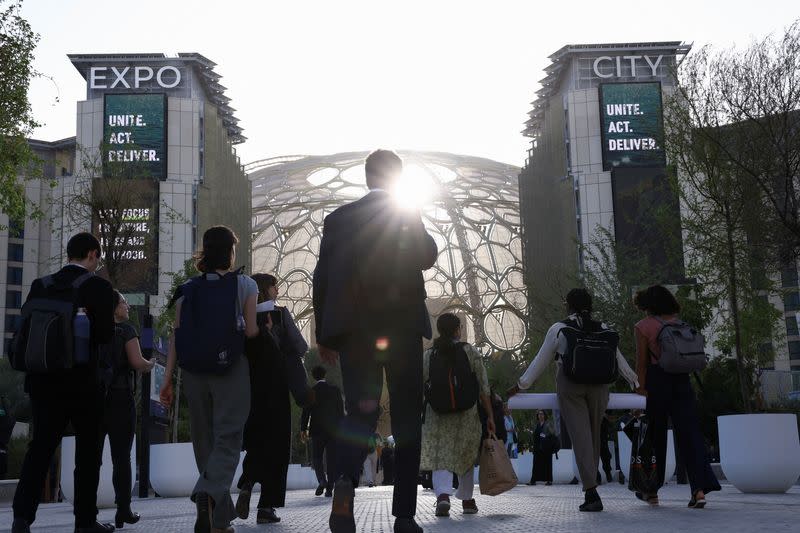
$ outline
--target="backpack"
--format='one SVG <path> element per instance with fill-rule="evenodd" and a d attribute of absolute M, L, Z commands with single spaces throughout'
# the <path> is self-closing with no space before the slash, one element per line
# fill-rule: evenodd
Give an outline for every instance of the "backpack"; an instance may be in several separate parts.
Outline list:
<path fill-rule="evenodd" d="M 58 283 L 52 274 L 40 279 L 44 291 L 44 295 L 27 301 L 22 307 L 20 325 L 14 335 L 9 352 L 10 364 L 15 370 L 32 373 L 49 373 L 72 368 L 89 361 L 75 361 L 73 324 L 78 307 L 78 289 L 94 275 L 87 271 L 68 284 Z"/>
<path fill-rule="evenodd" d="M 425 386 L 425 393 L 426 401 L 435 412 L 442 414 L 461 412 L 469 409 L 477 403 L 479 392 L 479 387 L 477 378 L 472 370 L 469 359 L 464 347 L 468 343 L 455 343 L 442 349 L 433 347 L 429 361 L 429 378 Z"/>
<path fill-rule="evenodd" d="M 673 374 L 686 374 L 704 369 L 707 365 L 708 357 L 705 351 L 705 340 L 703 335 L 687 323 L 681 321 L 672 323 L 664 321 L 658 317 L 654 317 L 663 325 L 657 337 L 661 353 L 658 364 L 665 372 Z"/>
<path fill-rule="evenodd" d="M 582 324 L 575 320 L 567 320 L 562 322 L 564 327 L 560 329 L 558 334 L 564 336 L 567 341 L 566 354 L 559 354 L 562 361 L 562 370 L 567 378 L 577 384 L 609 384 L 615 382 L 618 376 L 618 366 L 616 355 L 619 339 L 618 333 L 612 330 L 603 328 L 601 323 L 595 321 L 585 320 Z"/>
<path fill-rule="evenodd" d="M 179 367 L 192 373 L 205 374 L 224 374 L 244 352 L 245 346 L 244 322 L 241 313 L 238 283 L 239 272 L 230 272 L 222 276 L 214 273 L 208 273 L 192 278 L 180 287 L 180 293 L 183 297 L 180 316 L 180 325 L 175 331 L 175 345 Z"/>

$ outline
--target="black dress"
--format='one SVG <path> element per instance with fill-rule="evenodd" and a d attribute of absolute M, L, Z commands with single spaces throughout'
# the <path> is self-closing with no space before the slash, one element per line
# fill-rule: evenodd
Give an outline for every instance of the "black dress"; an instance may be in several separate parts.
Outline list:
<path fill-rule="evenodd" d="M 552 434 L 552 426 L 546 422 L 543 424 L 537 424 L 534 429 L 534 443 L 533 450 L 534 454 L 533 461 L 531 482 L 536 482 L 540 481 L 549 482 L 553 482 L 552 461 L 552 454 L 542 451 L 542 445 L 545 436 Z"/>
<path fill-rule="evenodd" d="M 298 404 L 303 405 L 307 400 L 308 388 L 306 374 L 301 361 L 307 346 L 287 309 L 276 306 L 272 314 L 273 325 L 271 333 L 266 327 L 267 316 L 270 312 L 257 313 L 260 335 L 248 340 L 246 350 L 250 368 L 251 396 L 250 413 L 244 430 L 243 449 L 247 452 L 243 464 L 243 472 L 237 484 L 240 489 L 247 484 L 261 483 L 261 490 L 258 509 L 283 507 L 285 503 L 286 482 L 291 450 L 291 417 L 290 390 Z"/>

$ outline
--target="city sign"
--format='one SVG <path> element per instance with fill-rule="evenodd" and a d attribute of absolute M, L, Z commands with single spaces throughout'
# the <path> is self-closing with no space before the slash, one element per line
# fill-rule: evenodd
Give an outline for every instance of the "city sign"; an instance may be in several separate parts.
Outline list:
<path fill-rule="evenodd" d="M 600 113 L 603 168 L 607 171 L 616 168 L 647 167 L 663 167 L 667 164 L 663 144 L 663 126 L 661 82 L 639 82 L 637 83 L 604 83 L 599 85 L 600 101 Z"/>
<path fill-rule="evenodd" d="M 155 69 L 149 66 L 93 67 L 89 68 L 89 89 L 139 89 L 145 87 L 157 86 L 164 89 L 171 89 L 176 87 L 180 84 L 182 76 L 178 67 L 168 65 Z"/>
<path fill-rule="evenodd" d="M 662 61 L 664 56 L 660 55 L 654 57 L 646 55 L 626 55 L 624 56 L 602 56 L 595 58 L 592 64 L 592 70 L 596 76 L 603 79 L 629 77 L 635 78 L 639 75 L 656 77 L 658 68 Z M 626 62 L 630 68 L 630 75 L 623 71 L 623 66 Z M 612 71 L 604 70 L 600 68 L 610 63 Z"/>
<path fill-rule="evenodd" d="M 162 180 L 166 179 L 167 144 L 166 139 L 166 96 L 162 94 L 106 94 L 104 110 L 104 139 L 102 149 L 104 172 L 105 177 L 118 177 L 129 176 L 141 178 L 147 177 Z"/>

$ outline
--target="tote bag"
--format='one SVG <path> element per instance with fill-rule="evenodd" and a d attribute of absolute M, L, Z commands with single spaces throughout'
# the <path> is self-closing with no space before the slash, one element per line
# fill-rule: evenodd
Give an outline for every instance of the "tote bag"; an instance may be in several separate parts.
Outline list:
<path fill-rule="evenodd" d="M 506 446 L 495 438 L 491 437 L 484 440 L 482 444 L 480 457 L 479 486 L 481 494 L 495 496 L 510 490 L 519 483 L 507 453 Z"/>

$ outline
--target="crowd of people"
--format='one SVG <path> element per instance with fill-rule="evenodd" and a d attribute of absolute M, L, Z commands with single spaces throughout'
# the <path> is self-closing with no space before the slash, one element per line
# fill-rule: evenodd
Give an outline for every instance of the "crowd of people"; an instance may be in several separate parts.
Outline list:
<path fill-rule="evenodd" d="M 175 315 L 160 400 L 169 407 L 175 401 L 172 374 L 180 366 L 190 416 L 191 438 L 199 476 L 190 496 L 196 507 L 195 533 L 231 533 L 234 518 L 248 519 L 255 484 L 261 487 L 257 508 L 257 523 L 279 522 L 278 509 L 284 506 L 292 433 L 291 398 L 303 409 L 299 427 L 303 441 L 310 438 L 318 495 L 332 498 L 329 526 L 333 533 L 355 533 L 354 500 L 359 484 L 376 485 L 379 456 L 385 483 L 393 484 L 392 513 L 395 533 L 421 532 L 415 520 L 419 471 L 430 471 L 436 517 L 448 517 L 454 494 L 464 514 L 477 514 L 474 473 L 483 439 L 498 439 L 511 457 L 519 453 L 519 427 L 490 384 L 480 352 L 462 339 L 462 321 L 455 313 L 442 313 L 436 321 L 437 339 L 423 352 L 423 338 L 433 338 L 422 272 L 433 267 L 439 250 L 416 211 L 397 206 L 389 192 L 400 178 L 403 163 L 394 151 L 376 150 L 364 162 L 368 195 L 327 215 L 313 282 L 316 344 L 323 364 L 312 369 L 311 385 L 302 362 L 308 347 L 287 308 L 277 305 L 279 281 L 267 272 L 248 276 L 235 268 L 237 236 L 224 225 L 206 230 L 196 264 L 201 274 L 185 282 L 170 299 Z M 70 422 L 76 436 L 75 533 L 113 532 L 114 525 L 97 522 L 96 496 L 104 437 L 109 436 L 117 510 L 115 527 L 136 523 L 140 516 L 131 509 L 130 453 L 135 424 L 133 372 L 150 372 L 154 362 L 143 357 L 136 331 L 129 325 L 126 299 L 95 272 L 101 262 L 101 244 L 91 233 L 74 235 L 67 245 L 68 266 L 33 283 L 22 315 L 29 332 L 39 331 L 42 312 L 65 327 L 61 338 L 44 330 L 43 338 L 15 338 L 13 360 L 24 371 L 33 414 L 33 433 L 13 505 L 13 533 L 30 532 L 50 459 Z M 678 321 L 679 306 L 669 290 L 655 285 L 637 294 L 635 304 L 647 315 L 636 326 L 636 369 L 632 370 L 614 340 L 616 334 L 593 315 L 591 294 L 578 288 L 566 295 L 566 319 L 553 324 L 535 358 L 507 395 L 530 388 L 556 360 L 558 412 L 574 451 L 585 499 L 580 511 L 602 511 L 597 467 L 602 460 L 609 481 L 611 472 L 607 442 L 609 386 L 619 375 L 638 393 L 647 396 L 647 414 L 656 433 L 659 486 L 664 483 L 667 421 L 671 419 L 691 485 L 690 507 L 703 508 L 707 494 L 720 488 L 705 456 L 689 375 L 669 373 L 660 366 L 660 329 Z M 532 484 L 553 482 L 552 455 L 560 447 L 557 430 L 545 411 L 538 411 L 533 432 Z M 612 371 L 595 366 L 587 372 L 577 361 L 589 338 L 611 350 L 601 359 Z M 384 376 L 388 390 L 392 437 L 385 441 L 376 434 Z M 343 391 L 326 381 L 326 365 L 341 367 Z M 246 451 L 235 504 L 230 491 L 242 450 Z M 658 504 L 657 490 L 635 495 L 652 506 Z M 90 335 L 81 333 L 88 317 Z"/>

